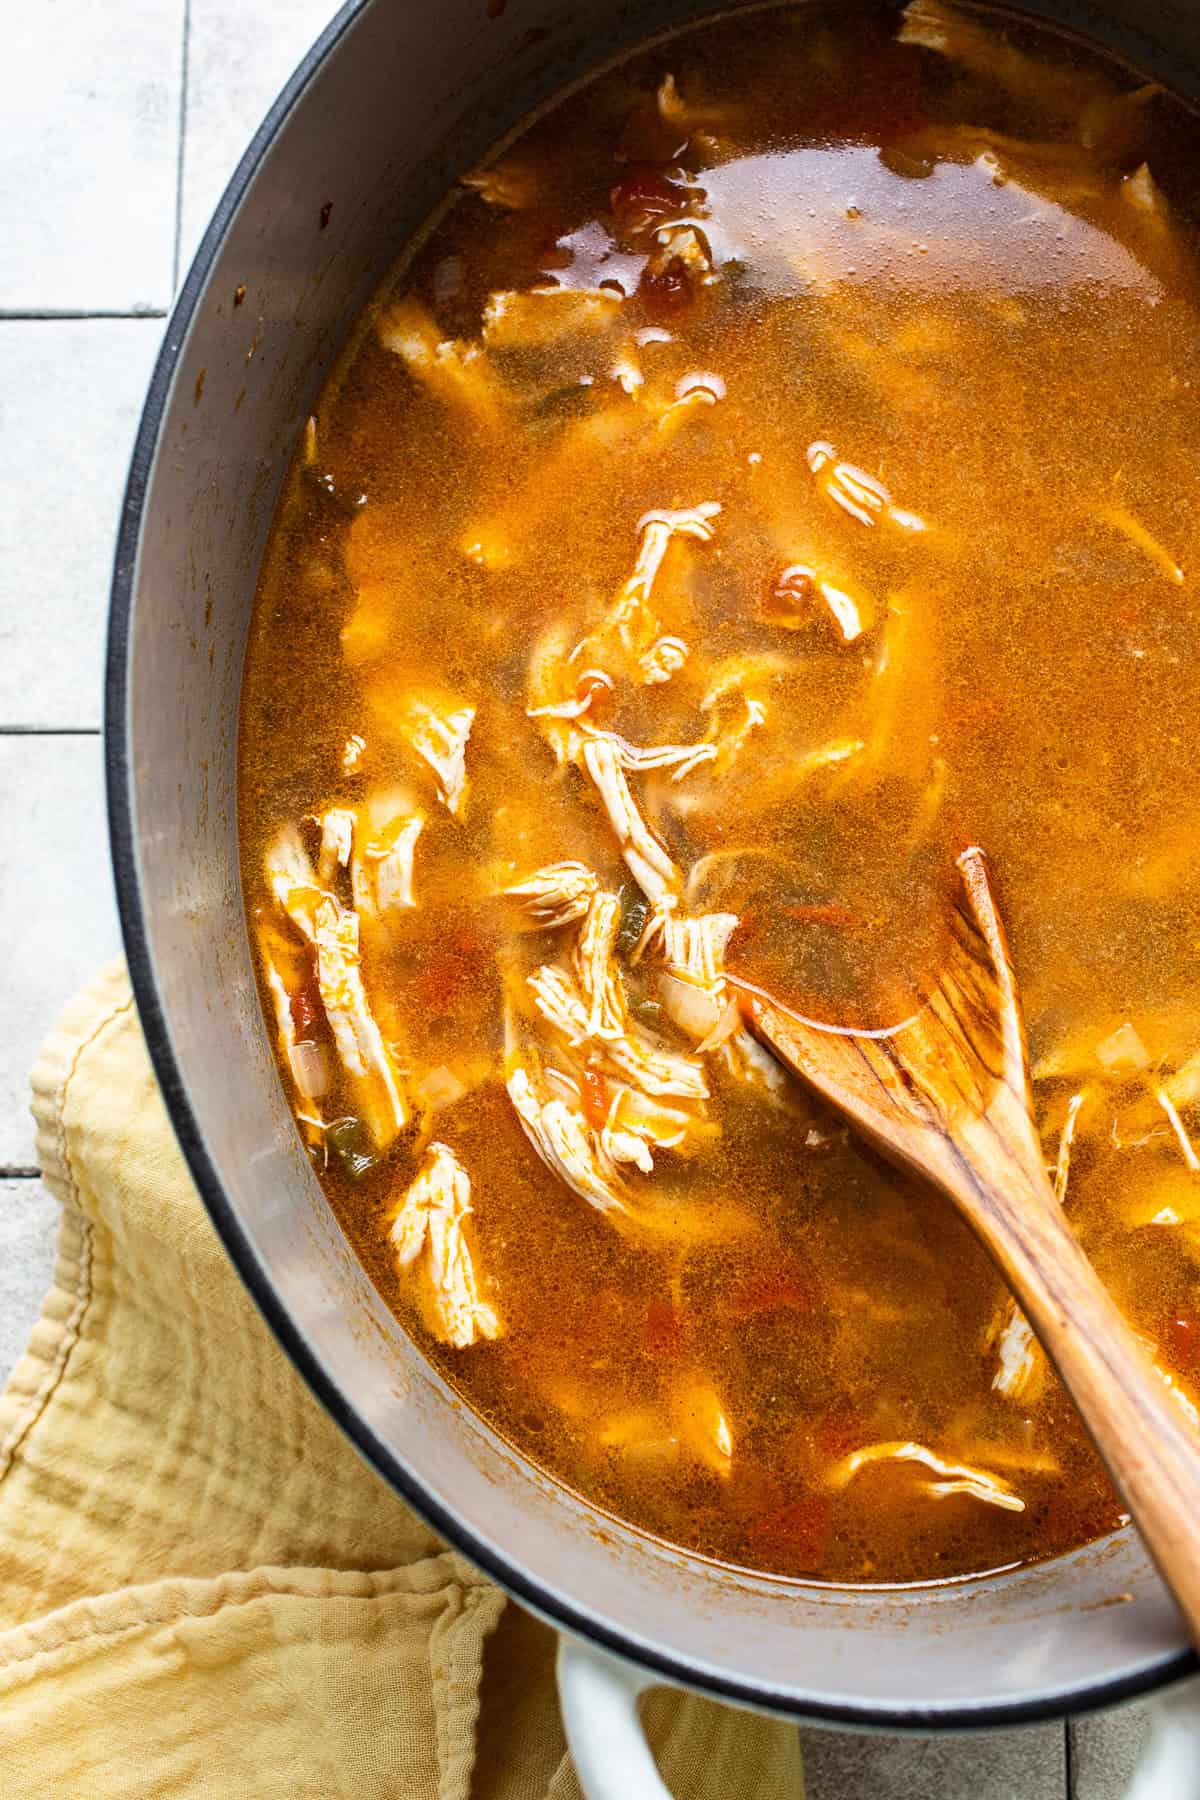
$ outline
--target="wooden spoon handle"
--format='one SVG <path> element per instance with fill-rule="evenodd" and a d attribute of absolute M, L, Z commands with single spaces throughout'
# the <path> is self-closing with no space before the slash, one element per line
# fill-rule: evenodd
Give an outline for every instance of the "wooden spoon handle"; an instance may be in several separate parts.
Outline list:
<path fill-rule="evenodd" d="M 1039 1340 L 1055 1364 L 1163 1576 L 1185 1614 L 1195 1642 L 1200 1640 L 1200 1438 L 1089 1262 L 1045 1184 L 1014 1180 L 1010 1169 L 1002 1191 L 989 1191 L 982 1205 L 978 1188 L 965 1210 L 1025 1312 Z"/>

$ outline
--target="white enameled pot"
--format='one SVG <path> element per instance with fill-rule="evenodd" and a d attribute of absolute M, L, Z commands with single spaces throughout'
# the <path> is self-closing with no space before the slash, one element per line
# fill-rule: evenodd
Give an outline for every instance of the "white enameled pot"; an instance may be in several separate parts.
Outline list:
<path fill-rule="evenodd" d="M 146 404 L 124 508 L 113 586 L 107 689 L 107 753 L 112 844 L 128 957 L 149 1045 L 184 1153 L 231 1256 L 301 1374 L 375 1469 L 471 1559 L 561 1630 L 563 1714 L 586 1790 L 597 1800 L 663 1794 L 636 1721 L 635 1694 L 652 1681 L 681 1683 L 743 1706 L 860 1728 L 969 1729 L 1077 1712 L 1178 1681 L 1194 1667 L 1179 1617 L 1131 1530 L 1046 1566 L 956 1586 L 863 1593 L 804 1586 L 719 1569 L 625 1528 L 552 1482 L 458 1404 L 391 1317 L 342 1239 L 292 1127 L 260 1019 L 242 917 L 236 848 L 235 759 L 240 670 L 259 563 L 285 466 L 343 337 L 405 240 L 451 182 L 540 99 L 625 46 L 711 9 L 692 0 L 439 0 L 355 0 L 334 19 L 256 135 L 213 219 L 172 316 Z M 1200 96 L 1200 12 L 1187 0 L 1030 0 L 1029 10 L 1106 41 L 1185 94 Z M 1136 1790 L 1141 1800 L 1200 1797 L 1192 1696 L 1172 1699 Z"/>

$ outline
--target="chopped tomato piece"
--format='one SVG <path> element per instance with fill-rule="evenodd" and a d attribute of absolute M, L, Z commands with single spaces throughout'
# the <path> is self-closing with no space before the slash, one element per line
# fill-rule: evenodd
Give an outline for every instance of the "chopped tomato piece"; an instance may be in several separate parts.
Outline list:
<path fill-rule="evenodd" d="M 781 1559 L 810 1572 L 817 1572 L 823 1566 L 832 1524 L 833 1504 L 827 1496 L 808 1494 L 755 1521 L 749 1528 L 748 1537 L 756 1552 Z"/>
<path fill-rule="evenodd" d="M 739 947 L 752 942 L 762 935 L 763 925 L 761 920 L 754 912 L 742 912 L 731 941 Z"/>
<path fill-rule="evenodd" d="M 802 616 L 807 613 L 815 613 L 820 600 L 816 577 L 813 571 L 805 565 L 796 564 L 786 568 L 773 579 L 768 596 L 766 612 L 769 618 L 777 617 L 781 611 Z"/>
<path fill-rule="evenodd" d="M 318 1001 L 312 993 L 305 989 L 300 989 L 290 999 L 290 1010 L 297 1041 L 310 1040 L 320 1014 Z"/>
<path fill-rule="evenodd" d="M 438 950 L 416 980 L 414 990 L 421 1007 L 435 1013 L 453 1005 L 464 993 L 476 987 L 484 976 L 487 953 L 486 940 L 480 932 L 467 926 L 450 927 L 441 939 Z"/>
<path fill-rule="evenodd" d="M 580 1093 L 583 1113 L 588 1124 L 599 1131 L 607 1121 L 610 1105 L 610 1094 L 607 1080 L 601 1072 L 589 1066 L 583 1070 L 580 1079 Z"/>
<path fill-rule="evenodd" d="M 623 178 L 612 190 L 610 204 L 621 226 L 632 226 L 678 215 L 684 210 L 687 200 L 686 192 L 653 163 L 632 163 Z"/>
<path fill-rule="evenodd" d="M 686 265 L 680 256 L 671 258 L 660 271 L 643 270 L 639 280 L 638 291 L 651 314 L 658 316 L 671 316 L 679 313 L 690 304 L 693 296 Z"/>
<path fill-rule="evenodd" d="M 1200 1375 L 1200 1321 L 1189 1315 L 1175 1313 L 1168 1315 L 1162 1339 L 1168 1360 L 1182 1373 L 1189 1375 Z"/>
<path fill-rule="evenodd" d="M 588 701 L 592 716 L 604 709 L 612 699 L 612 682 L 602 672 L 595 670 L 585 670 L 576 683 L 576 695 L 578 699 Z"/>
<path fill-rule="evenodd" d="M 945 719 L 942 729 L 955 730 L 966 728 L 984 728 L 999 721 L 1004 713 L 1004 705 L 998 696 L 984 694 L 965 704 Z"/>
<path fill-rule="evenodd" d="M 849 908 L 838 904 L 806 904 L 802 905 L 782 905 L 779 910 L 786 916 L 798 922 L 808 924 L 824 924 L 843 927 L 855 924 L 855 915 Z"/>
<path fill-rule="evenodd" d="M 863 1442 L 867 1435 L 861 1415 L 853 1405 L 845 1400 L 825 1412 L 813 1431 L 813 1441 L 820 1455 L 832 1461 L 841 1458 Z"/>
<path fill-rule="evenodd" d="M 675 1352 L 680 1347 L 683 1336 L 683 1318 L 679 1310 L 667 1301 L 656 1300 L 651 1302 L 647 1310 L 646 1322 L 643 1334 L 643 1344 L 647 1351 L 661 1356 Z"/>
<path fill-rule="evenodd" d="M 722 1309 L 729 1318 L 742 1319 L 781 1309 L 811 1311 L 818 1299 L 813 1284 L 802 1272 L 791 1270 L 781 1270 L 754 1277 L 739 1285 L 727 1299 Z"/>

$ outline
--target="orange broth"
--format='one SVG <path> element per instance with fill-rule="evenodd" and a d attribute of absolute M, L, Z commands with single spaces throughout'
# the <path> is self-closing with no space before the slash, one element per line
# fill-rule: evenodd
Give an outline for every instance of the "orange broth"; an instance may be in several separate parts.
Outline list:
<path fill-rule="evenodd" d="M 245 896 L 282 1077 L 328 1199 L 383 1296 L 464 1398 L 541 1466 L 632 1523 L 728 1563 L 840 1582 L 927 1581 L 1047 1557 L 1109 1531 L 1122 1515 L 1075 1415 L 981 1251 L 945 1206 L 883 1167 L 746 1036 L 726 971 L 760 982 L 817 1017 L 874 1024 L 934 966 L 955 852 L 976 841 L 990 853 L 1025 995 L 1037 1118 L 1071 1223 L 1187 1408 L 1200 1386 L 1200 866 L 1191 847 L 1200 571 L 1196 125 L 1182 105 L 1089 51 L 1009 19 L 918 0 L 904 12 L 775 8 L 733 15 L 648 47 L 543 113 L 456 195 L 378 298 L 329 381 L 290 474 L 262 573 L 243 682 L 240 803 Z"/>

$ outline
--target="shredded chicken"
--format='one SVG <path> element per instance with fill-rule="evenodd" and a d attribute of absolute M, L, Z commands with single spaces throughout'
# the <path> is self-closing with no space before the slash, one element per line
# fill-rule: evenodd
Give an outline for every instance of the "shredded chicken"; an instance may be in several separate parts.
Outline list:
<path fill-rule="evenodd" d="M 398 721 L 400 730 L 412 749 L 431 769 L 436 779 L 439 797 L 456 819 L 463 815 L 468 789 L 465 756 L 476 709 L 469 704 L 414 693 L 405 702 Z"/>
<path fill-rule="evenodd" d="M 1015 99 L 1075 125 L 1092 102 L 1113 99 L 1112 88 L 1104 76 L 1068 61 L 1027 54 L 1009 41 L 1002 25 L 938 0 L 909 0 L 903 14 L 897 42 L 918 46 L 943 56 L 989 84 L 999 84 Z"/>
<path fill-rule="evenodd" d="M 396 1211 L 389 1235 L 397 1266 L 403 1272 L 411 1271 L 421 1258 L 422 1299 L 432 1327 L 440 1340 L 460 1349 L 471 1346 L 480 1338 L 491 1340 L 501 1335 L 501 1323 L 495 1308 L 481 1298 L 471 1250 L 463 1227 L 472 1210 L 470 1179 L 453 1151 L 442 1142 L 431 1143 L 418 1175 L 406 1191 Z"/>
<path fill-rule="evenodd" d="M 601 1134 L 601 1142 L 616 1161 L 632 1161 L 646 1173 L 650 1172 L 650 1152 L 652 1148 L 688 1153 L 717 1134 L 715 1129 L 697 1112 L 668 1104 L 629 1085 L 612 1082 L 611 1087 L 613 1097 L 607 1120 Z M 617 1145 L 639 1145 L 643 1148 L 618 1151 Z"/>
<path fill-rule="evenodd" d="M 535 641 L 528 668 L 526 716 L 536 720 L 559 765 L 579 761 L 583 736 L 578 723 L 593 705 L 598 692 L 612 692 L 614 679 L 599 667 L 576 668 L 570 647 L 571 632 L 566 622 L 560 619 L 546 628 Z"/>
<path fill-rule="evenodd" d="M 626 1035 L 628 1025 L 623 988 L 616 960 L 615 944 L 620 925 L 620 902 L 614 894 L 599 892 L 592 898 L 576 943 L 573 962 L 575 977 L 587 1007 L 585 1037 L 614 1040 Z"/>
<path fill-rule="evenodd" d="M 416 299 L 408 295 L 382 312 L 377 326 L 382 346 L 401 358 L 418 382 L 459 416 L 490 432 L 499 426 L 505 409 L 503 390 L 485 349 L 479 344 L 443 339 L 432 317 Z"/>
<path fill-rule="evenodd" d="M 547 1167 L 575 1193 L 601 1213 L 626 1210 L 610 1155 L 598 1144 L 581 1111 L 543 1090 L 537 1091 L 526 1068 L 519 1066 L 512 1068 L 505 1085 L 525 1134 Z"/>
<path fill-rule="evenodd" d="M 679 778 L 715 756 L 711 732 L 700 744 L 639 747 L 597 728 L 588 717 L 597 693 L 614 688 L 613 676 L 602 666 L 606 660 L 651 687 L 668 681 L 686 662 L 689 647 L 680 638 L 661 634 L 651 595 L 669 545 L 675 536 L 710 541 L 720 506 L 712 502 L 679 511 L 649 513 L 639 522 L 640 542 L 635 567 L 597 631 L 570 650 L 568 628 L 561 622 L 547 628 L 536 642 L 529 666 L 527 716 L 537 720 L 559 763 L 581 763 L 600 789 L 629 866 L 640 883 L 644 872 L 656 891 L 677 886 L 678 877 L 638 811 L 621 771 L 674 767 Z"/>
<path fill-rule="evenodd" d="M 537 287 L 523 291 L 495 291 L 488 297 L 483 316 L 483 340 L 490 349 L 527 349 L 553 346 L 568 336 L 604 329 L 618 322 L 624 301 L 622 295 L 603 288 Z"/>
<path fill-rule="evenodd" d="M 895 505 L 888 490 L 878 479 L 852 464 L 839 460 L 833 445 L 819 439 L 809 445 L 806 455 L 807 462 L 820 490 L 839 508 L 864 526 L 873 527 L 883 522 L 911 534 L 923 533 L 929 528 L 919 516 Z"/>
<path fill-rule="evenodd" d="M 597 738 L 585 742 L 582 752 L 584 767 L 597 788 L 627 867 L 649 899 L 666 911 L 675 905 L 682 885 L 682 877 L 666 850 L 647 825 L 634 800 L 621 765 L 620 754 L 609 739 Z"/>
<path fill-rule="evenodd" d="M 589 1048 L 601 1064 L 646 1094 L 656 1097 L 705 1100 L 708 1090 L 700 1062 L 655 1041 L 628 1018 L 617 978 L 606 972 L 595 992 L 584 992 L 574 976 L 560 965 L 543 965 L 528 977 L 528 987 L 539 1015 L 575 1054 Z M 617 1018 L 607 1010 L 612 1003 L 620 1009 Z"/>
<path fill-rule="evenodd" d="M 613 732 L 598 730 L 585 723 L 580 729 L 585 738 L 611 745 L 621 768 L 632 773 L 672 769 L 674 781 L 680 779 L 701 764 L 714 760 L 717 754 L 715 746 L 708 740 L 686 745 L 663 745 L 637 746 Z"/>
<path fill-rule="evenodd" d="M 664 685 L 685 666 L 689 653 L 689 646 L 679 637 L 665 636 L 658 639 L 638 658 L 638 670 L 644 685 Z"/>
<path fill-rule="evenodd" d="M 567 861 L 546 866 L 519 883 L 512 884 L 503 890 L 506 896 L 520 902 L 521 910 L 532 926 L 541 929 L 554 929 L 584 918 L 598 889 L 598 881 L 594 873 L 580 862 Z"/>
<path fill-rule="evenodd" d="M 343 773 L 348 776 L 355 773 L 359 770 L 366 747 L 365 739 L 357 732 L 349 736 L 345 742 L 341 757 L 341 765 Z"/>
<path fill-rule="evenodd" d="M 709 1093 L 698 1058 L 675 1051 L 647 1032 L 631 1017 L 615 949 L 621 910 L 615 895 L 594 890 L 578 930 L 570 965 L 545 963 L 527 976 L 524 985 L 538 1019 L 557 1045 L 553 1063 L 531 1049 L 522 1049 L 513 1016 L 521 997 L 510 998 L 507 1088 L 524 1130 L 545 1163 L 577 1194 L 600 1211 L 628 1210 L 621 1169 L 629 1164 L 649 1176 L 656 1150 L 688 1150 L 711 1134 L 702 1106 Z"/>
<path fill-rule="evenodd" d="M 602 637 L 615 633 L 627 654 L 641 654 L 657 636 L 658 622 L 651 603 L 654 585 L 672 539 L 685 537 L 709 543 L 714 535 L 714 521 L 722 510 L 717 502 L 704 502 L 692 508 L 648 512 L 639 522 L 640 543 L 633 573 L 624 585 L 602 630 Z"/>
<path fill-rule="evenodd" d="M 424 825 L 424 815 L 418 809 L 398 812 L 383 828 L 367 833 L 360 826 L 356 835 L 352 866 L 352 892 L 360 919 L 377 919 L 395 911 L 415 908 L 414 877 L 415 848 Z"/>
<path fill-rule="evenodd" d="M 938 1498 L 963 1494 L 1009 1511 L 1024 1512 L 1025 1504 L 1006 1481 L 970 1465 L 945 1459 L 924 1445 L 909 1441 L 889 1441 L 868 1445 L 849 1454 L 830 1470 L 828 1480 L 833 1488 L 843 1488 L 866 1466 L 885 1461 L 914 1462 L 925 1466 L 941 1479 L 923 1484 L 926 1491 Z"/>
<path fill-rule="evenodd" d="M 276 962 L 264 943 L 260 943 L 260 952 L 275 1015 L 278 1041 L 284 1063 L 291 1075 L 297 1101 L 295 1112 L 305 1142 L 312 1145 L 320 1142 L 326 1124 L 319 1103 L 320 1096 L 311 1092 L 312 1082 L 302 1083 L 300 1077 L 298 1038 L 293 1017 L 292 996 Z"/>
<path fill-rule="evenodd" d="M 359 961 L 358 915 L 321 887 L 297 831 L 285 827 L 266 854 L 266 882 L 283 910 L 315 950 L 319 991 L 340 1061 L 355 1087 L 360 1112 L 376 1145 L 385 1147 L 409 1121 L 409 1110 L 396 1061 L 380 1030 L 364 990 Z"/>
<path fill-rule="evenodd" d="M 543 183 L 539 162 L 518 148 L 505 152 L 494 162 L 461 178 L 461 185 L 476 192 L 491 205 L 506 211 L 526 210 L 536 205 L 542 193 Z"/>
<path fill-rule="evenodd" d="M 321 841 L 318 854 L 317 877 L 322 886 L 329 886 L 336 878 L 337 870 L 348 866 L 351 854 L 355 821 L 353 812 L 344 808 L 331 808 L 320 817 Z"/>

